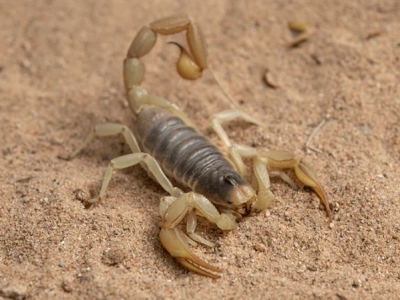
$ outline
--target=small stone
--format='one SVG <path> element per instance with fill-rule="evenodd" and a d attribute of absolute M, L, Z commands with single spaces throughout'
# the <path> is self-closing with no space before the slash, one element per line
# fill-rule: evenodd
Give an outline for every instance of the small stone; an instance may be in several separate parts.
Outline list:
<path fill-rule="evenodd" d="M 352 285 L 355 289 L 356 288 L 360 287 L 361 281 L 362 280 L 356 279 L 358 280 L 354 280 Z"/>
<path fill-rule="evenodd" d="M 22 66 L 23 67 L 27 69 L 29 69 L 31 66 L 31 61 L 27 59 L 24 59 L 21 64 Z"/>
<path fill-rule="evenodd" d="M 126 255 L 123 250 L 117 248 L 115 249 L 110 249 L 109 251 L 105 251 L 103 254 L 102 259 L 102 263 L 109 266 L 117 266 L 122 264 L 126 257 Z"/>
<path fill-rule="evenodd" d="M 321 65 L 322 63 L 321 59 L 319 55 L 315 53 L 314 53 L 310 55 L 312 56 L 311 57 L 317 65 Z"/>
<path fill-rule="evenodd" d="M 75 199 L 79 201 L 84 202 L 88 199 L 88 195 L 81 189 L 78 189 L 74 190 Z"/>
<path fill-rule="evenodd" d="M 289 29 L 298 32 L 304 32 L 308 30 L 309 29 L 309 25 L 306 22 L 298 20 L 295 20 L 288 22 Z"/>
<path fill-rule="evenodd" d="M 70 293 L 72 292 L 72 287 L 70 282 L 66 280 L 64 280 L 61 285 L 61 287 L 65 292 Z"/>
<path fill-rule="evenodd" d="M 257 244 L 254 246 L 255 250 L 261 252 L 265 252 L 266 248 L 264 245 L 259 243 L 260 244 Z"/>
<path fill-rule="evenodd" d="M 275 89 L 280 87 L 280 85 L 278 81 L 274 77 L 268 69 L 265 73 L 264 78 L 266 84 L 270 87 Z"/>
<path fill-rule="evenodd" d="M 360 123 L 359 125 L 359 129 L 362 134 L 366 135 L 370 135 L 371 133 L 371 132 L 373 125 L 369 123 Z"/>
<path fill-rule="evenodd" d="M 63 261 L 60 260 L 59 265 L 61 268 L 64 268 L 65 266 L 63 262 Z"/>
<path fill-rule="evenodd" d="M 315 266 L 307 266 L 307 268 L 308 270 L 313 272 L 317 271 L 317 267 Z"/>
<path fill-rule="evenodd" d="M 307 269 L 308 268 L 304 265 L 300 265 L 296 271 L 298 272 L 296 273 L 304 273 Z"/>
<path fill-rule="evenodd" d="M 347 300 L 346 296 L 343 295 L 339 293 L 337 293 L 336 296 L 337 296 L 339 300 Z"/>
<path fill-rule="evenodd" d="M 332 229 L 334 228 L 334 223 L 333 222 L 329 224 L 329 228 Z"/>

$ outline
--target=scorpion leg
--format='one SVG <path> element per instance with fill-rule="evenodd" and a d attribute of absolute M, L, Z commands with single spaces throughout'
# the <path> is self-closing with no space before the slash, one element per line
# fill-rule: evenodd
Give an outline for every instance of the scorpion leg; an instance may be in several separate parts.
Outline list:
<path fill-rule="evenodd" d="M 193 211 L 188 214 L 187 224 L 187 228 L 186 230 L 188 235 L 191 239 L 195 241 L 203 244 L 212 248 L 216 245 L 215 244 L 207 240 L 194 232 L 197 226 L 197 218 L 196 214 Z"/>
<path fill-rule="evenodd" d="M 171 203 L 172 199 L 167 200 L 168 207 L 165 211 L 165 206 L 159 210 L 163 212 L 160 236 L 160 240 L 164 248 L 183 265 L 189 269 L 200 274 L 214 278 L 221 277 L 210 272 L 220 273 L 220 270 L 202 261 L 191 252 L 188 246 L 188 241 L 185 234 L 176 227 L 183 219 L 189 213 L 189 218 L 187 226 L 187 230 L 190 237 L 194 240 L 212 247 L 211 243 L 194 233 L 195 223 L 193 216 L 195 211 L 200 215 L 205 217 L 223 230 L 230 230 L 234 228 L 236 223 L 233 216 L 226 214 L 220 214 L 214 206 L 208 199 L 201 195 L 193 192 L 189 192 L 182 195 Z"/>
<path fill-rule="evenodd" d="M 269 207 L 272 203 L 275 197 L 273 193 L 270 190 L 270 179 L 267 168 L 263 162 L 262 163 L 257 156 L 253 158 L 253 164 L 254 174 L 252 179 L 252 183 L 253 187 L 257 190 L 257 198 L 256 202 L 252 205 L 252 211 L 257 210 L 263 210 Z"/>
<path fill-rule="evenodd" d="M 112 123 L 108 123 L 95 126 L 93 130 L 88 134 L 84 140 L 71 154 L 67 155 L 59 155 L 60 158 L 69 160 L 76 156 L 82 150 L 92 141 L 94 137 L 111 136 L 121 134 L 124 136 L 126 142 L 129 146 L 132 152 L 139 154 L 141 154 L 141 151 L 135 137 L 132 132 L 127 126 L 119 124 Z M 160 167 L 151 169 L 149 170 L 148 163 L 146 166 L 146 160 L 144 166 L 142 163 L 142 166 L 146 171 L 150 173 L 149 175 L 163 186 L 164 189 L 172 195 L 178 196 L 183 193 L 177 188 L 173 187 L 167 178 L 163 173 Z M 108 184 L 108 180 L 103 193 L 100 193 L 100 199 L 104 196 L 106 187 Z M 158 171 L 162 173 L 157 176 L 156 171 Z M 91 203 L 95 202 L 92 198 Z M 111 173 L 110 176 L 111 179 Z"/>
<path fill-rule="evenodd" d="M 127 126 L 119 124 L 111 123 L 108 123 L 95 126 L 86 137 L 82 143 L 69 155 L 60 155 L 61 159 L 66 159 L 68 160 L 74 157 L 81 151 L 92 141 L 94 137 L 111 136 L 121 134 L 124 136 L 126 142 L 129 146 L 132 152 L 141 152 L 137 142 L 131 130 Z"/>
<path fill-rule="evenodd" d="M 275 171 L 270 170 L 269 172 L 269 176 L 272 177 L 280 177 L 280 178 L 291 186 L 293 190 L 298 190 L 298 186 L 297 185 L 292 178 L 289 177 L 285 172 L 278 170 L 273 170 Z"/>
<path fill-rule="evenodd" d="M 123 169 L 137 164 L 143 162 L 154 177 L 157 182 L 171 195 L 177 196 L 183 193 L 179 188 L 173 187 L 170 181 L 164 173 L 161 168 L 157 162 L 153 157 L 146 153 L 134 153 L 118 157 L 112 160 L 111 161 L 105 173 L 100 193 L 98 197 L 93 199 L 89 200 L 89 204 L 94 204 L 101 201 L 104 197 L 107 188 L 112 176 L 112 171 L 115 169 Z"/>
<path fill-rule="evenodd" d="M 220 138 L 224 144 L 228 149 L 230 157 L 233 161 L 236 168 L 242 176 L 247 177 L 247 171 L 241 156 L 243 156 L 237 146 L 232 144 L 227 134 L 223 128 L 222 125 L 223 122 L 231 121 L 238 118 L 242 118 L 244 120 L 257 125 L 265 127 L 265 125 L 256 119 L 243 112 L 239 110 L 227 110 L 213 115 L 210 119 L 211 125 Z"/>

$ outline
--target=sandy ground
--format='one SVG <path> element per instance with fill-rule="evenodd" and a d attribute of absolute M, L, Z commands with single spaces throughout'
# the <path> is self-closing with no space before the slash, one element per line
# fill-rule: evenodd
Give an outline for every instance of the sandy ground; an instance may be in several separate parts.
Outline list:
<path fill-rule="evenodd" d="M 400 208 L 399 199 L 400 125 L 400 4 L 399 0 L 345 1 L 238 1 L 93 1 L 10 1 L 0 0 L 0 298 L 11 299 L 281 299 L 400 299 Z M 158 18 L 184 12 L 193 15 L 202 26 L 209 46 L 210 64 L 221 83 L 241 108 L 267 124 L 267 129 L 240 122 L 233 122 L 225 127 L 234 141 L 267 149 L 286 149 L 303 156 L 314 165 L 329 196 L 334 217 L 334 227 L 330 225 L 316 195 L 308 189 L 295 191 L 279 180 L 272 181 L 276 200 L 270 209 L 242 220 L 235 231 L 224 233 L 205 221 L 200 222 L 199 233 L 221 245 L 216 251 L 201 247 L 193 250 L 205 260 L 224 270 L 223 279 L 214 280 L 191 273 L 176 263 L 160 245 L 158 237 L 160 219 L 158 205 L 160 197 L 167 194 L 138 167 L 115 172 L 104 203 L 92 210 L 85 209 L 84 202 L 98 193 L 104 172 L 110 159 L 130 152 L 121 137 L 97 139 L 78 157 L 68 162 L 56 157 L 72 150 L 94 125 L 106 122 L 131 123 L 132 117 L 124 99 L 121 66 L 130 42 L 141 27 Z M 207 70 L 201 80 L 190 83 L 179 78 L 174 69 L 178 48 L 166 44 L 170 40 L 183 41 L 182 36 L 159 37 L 156 47 L 144 60 L 148 69 L 144 86 L 153 93 L 164 97 L 179 105 L 218 146 L 222 145 L 207 123 L 209 115 L 230 107 Z M 286 44 L 294 38 L 286 23 L 293 19 L 305 20 L 314 31 L 310 40 L 294 49 L 288 49 Z M 305 143 L 312 132 L 323 120 L 327 121 L 310 143 L 321 152 L 306 150 Z M 263 80 L 266 68 L 280 85 L 277 89 L 269 88 Z"/>

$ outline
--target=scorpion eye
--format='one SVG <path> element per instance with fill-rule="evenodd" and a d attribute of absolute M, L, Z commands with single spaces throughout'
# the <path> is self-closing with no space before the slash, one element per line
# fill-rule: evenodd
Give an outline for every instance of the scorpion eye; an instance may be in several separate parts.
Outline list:
<path fill-rule="evenodd" d="M 226 175 L 225 177 L 224 175 L 224 181 L 229 184 L 236 187 L 237 185 L 238 187 L 238 184 L 236 180 L 230 175 Z"/>

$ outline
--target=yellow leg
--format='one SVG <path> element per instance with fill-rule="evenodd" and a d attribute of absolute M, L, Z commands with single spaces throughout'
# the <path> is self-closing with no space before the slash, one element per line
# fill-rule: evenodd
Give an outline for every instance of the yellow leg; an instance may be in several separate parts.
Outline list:
<path fill-rule="evenodd" d="M 108 123 L 95 126 L 86 137 L 82 143 L 71 153 L 68 155 L 60 155 L 59 157 L 67 160 L 71 159 L 77 155 L 81 151 L 92 141 L 94 137 L 111 136 L 122 134 L 126 142 L 130 148 L 133 153 L 137 152 L 141 152 L 137 142 L 131 130 L 126 126 L 121 124 L 111 123 Z"/>
<path fill-rule="evenodd" d="M 211 126 L 218 135 L 222 141 L 224 145 L 228 148 L 230 158 L 233 162 L 236 169 L 243 177 L 247 177 L 247 172 L 246 168 L 242 159 L 242 155 L 236 145 L 232 144 L 227 134 L 221 125 L 225 122 L 231 121 L 235 119 L 240 118 L 246 121 L 260 126 L 264 126 L 261 122 L 254 118 L 239 110 L 227 110 L 213 115 L 210 119 Z"/>
<path fill-rule="evenodd" d="M 147 169 L 153 176 L 156 181 L 172 196 L 178 196 L 182 194 L 182 192 L 180 189 L 173 186 L 170 181 L 164 173 L 156 160 L 150 155 L 146 153 L 134 153 L 118 157 L 112 160 L 111 161 L 105 173 L 100 193 L 98 197 L 90 200 L 89 201 L 90 204 L 94 204 L 99 202 L 104 199 L 106 190 L 111 179 L 113 170 L 116 169 L 122 169 L 133 166 L 139 163 L 143 163 L 146 165 Z"/>

